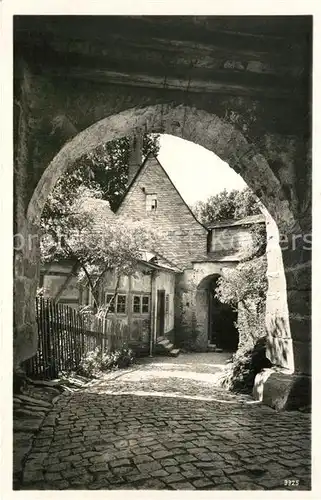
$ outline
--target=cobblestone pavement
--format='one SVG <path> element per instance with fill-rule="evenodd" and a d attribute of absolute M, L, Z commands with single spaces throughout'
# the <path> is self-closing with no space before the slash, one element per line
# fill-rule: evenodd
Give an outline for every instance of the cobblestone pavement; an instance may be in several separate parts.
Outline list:
<path fill-rule="evenodd" d="M 310 489 L 310 415 L 302 412 L 289 412 L 277 413 L 270 408 L 254 402 L 251 398 L 232 394 L 214 386 L 224 358 L 210 353 L 206 355 L 181 355 L 176 360 L 160 358 L 149 360 L 133 368 L 105 376 L 91 387 L 60 398 L 40 429 L 25 466 L 22 489 L 179 489 L 244 490 Z"/>

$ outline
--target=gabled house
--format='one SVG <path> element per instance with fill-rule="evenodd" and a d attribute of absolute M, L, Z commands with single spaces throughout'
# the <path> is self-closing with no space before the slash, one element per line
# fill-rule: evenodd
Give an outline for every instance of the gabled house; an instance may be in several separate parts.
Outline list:
<path fill-rule="evenodd" d="M 234 324 L 236 317 L 214 299 L 213 286 L 225 267 L 234 267 L 242 259 L 252 237 L 250 227 L 254 224 L 265 224 L 264 215 L 240 221 L 227 221 L 206 227 L 199 222 L 185 202 L 163 167 L 154 155 L 150 154 L 141 165 L 137 165 L 135 173 L 133 164 L 130 165 L 131 181 L 116 214 L 152 223 L 162 235 L 159 252 L 166 258 L 180 268 L 181 272 L 176 274 L 175 291 L 175 342 L 190 349 L 204 351 L 215 345 L 231 350 L 237 350 L 238 336 Z M 220 321 L 223 315 L 228 321 Z"/>
<path fill-rule="evenodd" d="M 110 335 L 119 336 L 127 343 L 137 351 L 149 352 L 153 350 L 155 343 L 174 337 L 174 313 L 175 275 L 181 270 L 159 254 L 152 253 L 142 249 L 140 258 L 134 274 L 129 276 L 122 275 L 116 288 L 116 276 L 113 271 L 106 271 L 100 278 L 96 288 L 99 306 L 110 304 L 106 320 L 106 327 Z M 94 300 L 88 283 L 81 283 L 78 278 L 79 262 L 69 259 L 61 259 L 42 265 L 40 283 L 45 298 L 52 298 L 58 302 L 66 304 L 77 309 L 93 304 Z M 99 232 L 103 231 L 104 223 L 116 218 L 115 214 L 110 210 L 108 202 L 98 199 L 90 198 L 84 200 L 85 206 L 96 213 L 94 224 L 95 230 Z M 170 341 L 164 343 L 163 348 L 173 354 L 177 354 Z"/>
<path fill-rule="evenodd" d="M 124 336 L 129 344 L 147 351 L 158 343 L 167 342 L 192 350 L 205 351 L 216 346 L 233 352 L 238 348 L 238 334 L 234 324 L 237 315 L 217 301 L 214 296 L 215 284 L 224 269 L 236 266 L 244 256 L 252 237 L 251 228 L 254 224 L 265 225 L 265 219 L 263 215 L 246 218 L 240 221 L 222 221 L 205 227 L 196 218 L 155 156 L 150 153 L 142 164 L 131 162 L 130 169 L 130 182 L 116 213 L 112 213 L 107 202 L 93 199 L 89 202 L 97 206 L 97 221 L 122 216 L 134 220 L 144 221 L 155 228 L 161 236 L 157 255 L 143 251 L 134 276 L 121 278 L 117 293 L 107 317 L 107 326 L 110 331 Z M 49 295 L 53 297 L 54 285 L 59 291 L 58 280 L 61 285 L 67 277 L 62 275 L 62 265 L 66 274 L 68 267 L 69 281 L 59 299 L 77 307 L 91 302 L 90 291 L 76 284 L 75 277 L 70 275 L 74 269 L 72 262 L 64 263 L 60 262 L 43 269 L 43 286 L 49 290 Z M 99 300 L 100 304 L 109 303 L 114 294 L 115 286 L 113 272 L 107 271 L 99 283 Z"/>

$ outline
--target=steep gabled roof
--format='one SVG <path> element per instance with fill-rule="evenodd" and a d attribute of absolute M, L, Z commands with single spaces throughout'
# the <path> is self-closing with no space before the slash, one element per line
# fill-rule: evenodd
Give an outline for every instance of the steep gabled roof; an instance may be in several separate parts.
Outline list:
<path fill-rule="evenodd" d="M 181 195 L 164 168 L 159 161 L 157 157 L 154 153 L 150 152 L 148 154 L 136 173 L 126 190 L 118 208 L 117 209 L 116 214 L 122 205 L 127 195 L 136 181 L 140 175 L 142 171 L 148 160 L 152 157 L 156 160 L 159 166 L 180 198 L 197 223 L 204 228 L 207 232 L 209 231 L 207 227 L 198 221 L 194 214 L 190 208 Z"/>
<path fill-rule="evenodd" d="M 241 219 L 227 219 L 207 224 L 207 229 L 212 229 L 222 227 L 242 226 L 261 223 L 265 223 L 266 219 L 262 212 L 261 214 L 251 215 L 253 216 L 247 216 Z"/>
<path fill-rule="evenodd" d="M 174 273 L 178 273 L 183 272 L 179 269 L 161 265 L 157 263 L 157 264 L 153 262 L 142 260 L 140 260 L 137 262 L 144 266 L 148 267 L 155 270 L 158 270 L 166 272 Z"/>
<path fill-rule="evenodd" d="M 157 252 L 153 251 L 154 252 L 143 250 L 141 252 L 141 261 L 147 263 L 160 267 L 160 268 L 169 269 L 176 272 L 181 272 L 181 269 L 175 264 Z"/>

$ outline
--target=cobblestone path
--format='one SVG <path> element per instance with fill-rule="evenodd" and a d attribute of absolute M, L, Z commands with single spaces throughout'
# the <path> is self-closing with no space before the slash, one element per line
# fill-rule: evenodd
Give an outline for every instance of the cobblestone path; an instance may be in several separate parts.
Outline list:
<path fill-rule="evenodd" d="M 206 489 L 217 490 L 310 489 L 310 415 L 299 412 L 278 412 L 255 402 L 250 398 L 230 394 L 214 386 L 219 367 L 213 367 L 215 354 L 202 355 L 181 355 L 176 360 L 160 358 L 127 370 L 110 374 L 89 388 L 60 398 L 40 429 L 25 466 L 22 489 Z"/>

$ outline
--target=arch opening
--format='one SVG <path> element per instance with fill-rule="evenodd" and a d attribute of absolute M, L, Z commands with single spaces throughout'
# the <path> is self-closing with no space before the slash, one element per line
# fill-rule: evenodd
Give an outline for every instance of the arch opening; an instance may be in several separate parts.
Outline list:
<path fill-rule="evenodd" d="M 164 133 L 176 136 L 202 146 L 217 155 L 241 176 L 249 187 L 257 194 L 275 222 L 277 226 L 288 232 L 296 223 L 288 202 L 284 195 L 280 182 L 274 174 L 263 156 L 245 138 L 234 126 L 218 117 L 203 110 L 181 105 L 156 105 L 143 108 L 133 108 L 115 115 L 110 116 L 92 125 L 78 134 L 63 146 L 45 170 L 33 194 L 28 206 L 26 225 L 36 231 L 39 223 L 42 211 L 48 196 L 53 189 L 58 179 L 68 168 L 73 166 L 84 154 L 107 142 L 129 135 L 138 130 L 148 133 Z M 37 288 L 33 285 L 34 294 Z M 282 293 L 286 294 L 285 288 Z M 291 334 L 287 333 L 288 339 Z"/>
<path fill-rule="evenodd" d="M 215 295 L 215 291 L 217 286 L 217 282 L 220 276 L 219 274 L 212 274 L 202 279 L 197 288 L 196 295 L 196 312 L 198 320 L 198 327 L 205 330 L 209 349 L 217 349 L 229 352 L 236 352 L 239 342 L 239 334 L 236 327 L 237 315 L 237 311 L 233 310 L 230 306 L 220 302 Z"/>

